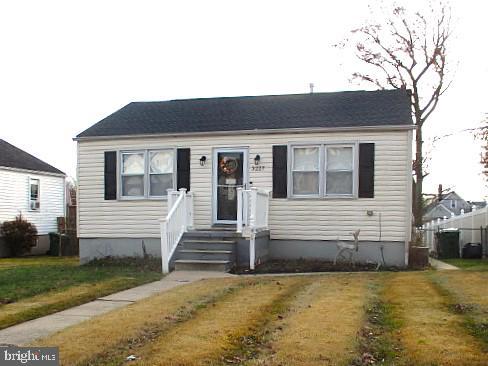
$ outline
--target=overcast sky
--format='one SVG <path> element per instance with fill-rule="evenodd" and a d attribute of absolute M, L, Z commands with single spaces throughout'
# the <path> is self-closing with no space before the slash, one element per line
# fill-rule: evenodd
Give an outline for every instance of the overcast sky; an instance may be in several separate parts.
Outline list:
<path fill-rule="evenodd" d="M 308 92 L 308 83 L 313 82 L 318 92 L 364 89 L 372 89 L 366 85 L 350 84 L 349 78 L 356 65 L 354 59 L 331 47 L 366 19 L 367 1 L 235 1 L 48 1 L 25 1 L 17 0 L 0 3 L 0 137 L 74 176 L 76 167 L 76 143 L 71 139 L 80 132 L 131 101 L 160 100 L 201 97 L 299 93 Z M 427 148 L 431 157 L 425 191 L 434 192 L 438 183 L 456 190 L 466 199 L 478 199 L 486 196 L 487 192 L 479 162 L 481 146 L 469 133 L 455 133 L 463 129 L 477 127 L 488 110 L 486 88 L 488 80 L 488 49 L 486 45 L 486 2 L 454 0 L 452 4 L 456 23 L 456 37 L 453 41 L 450 56 L 459 61 L 454 82 L 426 127 L 427 138 L 454 133 Z M 424 1 L 408 1 L 409 6 L 416 6 Z"/>

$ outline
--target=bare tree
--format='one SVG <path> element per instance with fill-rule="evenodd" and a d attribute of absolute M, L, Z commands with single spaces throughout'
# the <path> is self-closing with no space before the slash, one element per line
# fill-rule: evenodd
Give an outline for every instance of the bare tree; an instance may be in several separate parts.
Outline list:
<path fill-rule="evenodd" d="M 368 24 L 352 31 L 350 37 L 338 45 L 340 47 L 353 46 L 357 57 L 369 68 L 366 72 L 354 72 L 353 78 L 373 84 L 381 89 L 389 88 L 410 90 L 412 113 L 416 129 L 416 141 L 415 156 L 412 167 L 414 175 L 414 189 L 413 210 L 416 227 L 422 225 L 423 205 L 422 191 L 423 187 L 423 180 L 426 175 L 424 167 L 425 161 L 423 153 L 422 127 L 438 105 L 440 98 L 449 86 L 451 82 L 446 82 L 447 64 L 447 48 L 451 34 L 451 8 L 443 2 L 435 3 L 430 2 L 428 11 L 423 12 L 410 10 L 395 4 L 386 6 L 381 5 L 379 10 L 383 13 L 375 17 L 384 21 L 376 24 Z M 376 9 L 370 8 L 373 14 Z"/>
<path fill-rule="evenodd" d="M 482 125 L 479 129 L 475 134 L 475 136 L 485 142 L 482 148 L 480 163 L 482 164 L 483 168 L 482 172 L 485 176 L 485 177 L 488 182 L 488 113 L 482 123 Z"/>

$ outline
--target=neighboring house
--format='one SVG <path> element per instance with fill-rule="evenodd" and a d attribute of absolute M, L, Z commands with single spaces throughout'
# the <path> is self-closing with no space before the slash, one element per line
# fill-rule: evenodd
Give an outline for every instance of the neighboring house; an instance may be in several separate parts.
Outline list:
<path fill-rule="evenodd" d="M 200 230 L 186 233 L 174 257 L 183 269 L 183 264 L 207 263 L 206 259 L 216 258 L 214 242 L 222 244 L 220 254 L 233 253 L 241 265 L 249 262 L 248 236 L 235 233 L 238 219 L 253 228 L 259 220 L 264 233 L 256 241 L 256 262 L 272 258 L 308 258 L 333 259 L 337 251 L 336 240 L 352 240 L 352 232 L 360 228 L 359 260 L 379 262 L 382 249 L 387 265 L 406 265 L 411 226 L 411 181 L 412 125 L 409 94 L 403 90 L 390 91 L 364 91 L 245 97 L 215 98 L 131 103 L 79 134 L 75 139 L 78 143 L 78 227 L 81 262 L 105 255 L 141 255 L 142 241 L 149 254 L 161 255 L 160 219 L 167 215 L 167 189 L 188 188 L 191 192 L 193 228 Z M 239 206 L 240 188 L 248 192 L 249 187 L 259 188 L 259 199 L 266 204 L 252 212 L 256 199 Z M 262 191 L 271 191 L 267 216 L 267 195 Z M 173 194 L 169 202 L 175 205 Z"/>
<path fill-rule="evenodd" d="M 425 209 L 425 213 L 423 217 L 423 221 L 426 222 L 439 219 L 438 218 L 443 219 L 445 217 L 449 218 L 454 215 L 457 216 L 461 214 L 462 212 L 466 213 L 471 212 L 473 205 L 462 198 L 454 191 L 446 193 L 442 193 L 442 184 L 439 187 L 439 192 L 430 204 L 427 205 Z"/>
<path fill-rule="evenodd" d="M 37 246 L 32 249 L 31 254 L 44 254 L 49 248 L 49 241 L 48 232 L 57 232 L 57 217 L 64 216 L 65 204 L 65 173 L 5 141 L 0 139 L 0 223 L 14 219 L 18 214 L 22 214 L 24 218 L 35 225 L 39 234 Z M 0 257 L 9 255 L 9 251 L 0 237 Z"/>

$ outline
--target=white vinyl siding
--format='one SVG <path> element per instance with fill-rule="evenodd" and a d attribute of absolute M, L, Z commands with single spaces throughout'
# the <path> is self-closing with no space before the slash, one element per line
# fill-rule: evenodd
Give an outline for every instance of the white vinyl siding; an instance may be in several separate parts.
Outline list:
<path fill-rule="evenodd" d="M 316 143 L 350 145 L 364 142 L 375 143 L 375 198 L 336 198 L 332 197 L 311 199 L 292 198 L 271 200 L 269 222 L 272 239 L 327 240 L 336 240 L 338 236 L 345 239 L 350 238 L 350 232 L 361 228 L 361 240 L 379 240 L 379 215 L 381 211 L 381 239 L 387 241 L 405 241 L 407 233 L 406 228 L 411 219 L 407 212 L 411 177 L 411 173 L 407 168 L 411 160 L 409 155 L 411 140 L 409 131 L 352 131 L 347 132 L 260 134 L 230 133 L 226 135 L 202 136 L 149 137 L 143 138 L 84 141 L 78 141 L 79 215 L 79 237 L 84 238 L 124 238 L 160 237 L 159 219 L 166 215 L 166 201 L 156 200 L 104 200 L 104 151 L 131 151 L 169 147 L 190 148 L 191 190 L 194 195 L 194 222 L 196 228 L 209 228 L 212 221 L 212 152 L 214 148 L 235 147 L 248 147 L 249 166 L 253 166 L 255 156 L 260 154 L 262 170 L 249 170 L 249 180 L 256 187 L 272 190 L 272 145 L 308 145 Z M 206 156 L 207 160 L 204 166 L 199 165 L 201 156 Z M 373 210 L 374 216 L 367 216 L 367 210 Z"/>
<path fill-rule="evenodd" d="M 64 216 L 65 182 L 64 177 L 53 176 L 0 168 L 0 222 L 12 220 L 20 213 L 30 222 L 36 225 L 39 235 L 44 235 L 57 230 L 57 217 Z M 32 181 L 39 181 L 39 193 L 38 198 L 39 206 L 39 210 L 31 210 L 31 194 L 30 187 Z"/>

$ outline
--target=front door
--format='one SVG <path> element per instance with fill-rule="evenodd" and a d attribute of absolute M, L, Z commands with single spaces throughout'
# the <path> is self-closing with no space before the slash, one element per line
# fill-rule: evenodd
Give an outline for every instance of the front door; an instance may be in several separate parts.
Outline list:
<path fill-rule="evenodd" d="M 215 150 L 213 159 L 214 163 L 213 194 L 214 199 L 213 212 L 213 223 L 232 224 L 237 222 L 237 188 L 247 186 L 247 149 L 241 148 L 224 148 Z"/>

